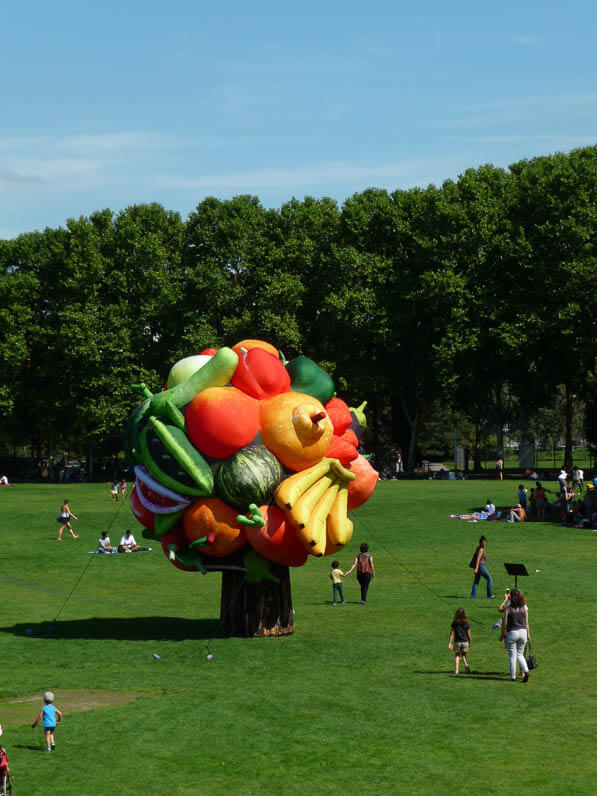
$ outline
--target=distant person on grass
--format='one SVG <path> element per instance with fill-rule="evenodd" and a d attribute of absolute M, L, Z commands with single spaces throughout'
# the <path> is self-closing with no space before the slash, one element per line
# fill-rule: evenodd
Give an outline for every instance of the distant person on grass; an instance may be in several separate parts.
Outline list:
<path fill-rule="evenodd" d="M 486 506 L 485 504 L 484 510 L 488 516 L 487 519 L 491 520 L 495 518 L 496 508 L 491 499 L 487 499 Z"/>
<path fill-rule="evenodd" d="M 578 467 L 573 470 L 573 488 L 577 488 L 580 492 L 584 492 L 584 470 Z"/>
<path fill-rule="evenodd" d="M 462 658 L 466 673 L 470 673 L 467 657 L 471 642 L 471 635 L 465 608 L 459 608 L 455 612 L 451 626 L 448 648 L 454 651 L 454 675 L 458 675 L 459 669 L 460 658 Z"/>
<path fill-rule="evenodd" d="M 502 481 L 504 476 L 504 462 L 503 458 L 499 457 L 496 462 L 496 471 L 498 480 Z"/>
<path fill-rule="evenodd" d="M 118 552 L 116 548 L 111 545 L 110 537 L 108 536 L 106 531 L 102 531 L 100 539 L 98 541 L 98 548 L 97 552 L 101 554 L 114 554 Z"/>
<path fill-rule="evenodd" d="M 54 731 L 57 725 L 62 719 L 62 713 L 53 705 L 54 699 L 54 694 L 48 691 L 44 693 L 44 706 L 33 723 L 32 728 L 36 727 L 40 720 L 42 721 L 45 736 L 46 748 L 46 752 L 54 751 L 55 747 Z"/>
<path fill-rule="evenodd" d="M 127 486 L 126 482 L 123 478 L 120 483 L 121 500 L 124 502 L 126 497 L 126 492 Z"/>
<path fill-rule="evenodd" d="M 78 517 L 71 512 L 69 508 L 69 500 L 65 499 L 60 512 L 60 516 L 56 519 L 61 524 L 58 533 L 57 540 L 61 541 L 63 532 L 67 527 L 73 539 L 80 538 L 74 532 L 69 520 L 72 519 L 78 520 Z"/>
<path fill-rule="evenodd" d="M 112 502 L 117 502 L 118 494 L 118 482 L 114 481 L 113 480 L 110 490 Z"/>
<path fill-rule="evenodd" d="M 360 545 L 360 552 L 355 558 L 351 568 L 346 573 L 346 577 L 350 575 L 353 570 L 357 567 L 357 579 L 360 585 L 361 591 L 361 603 L 365 605 L 368 589 L 371 581 L 375 576 L 373 557 L 368 553 L 369 548 L 368 544 L 364 543 Z"/>
<path fill-rule="evenodd" d="M 519 484 L 517 494 L 517 499 L 522 508 L 527 509 L 527 491 L 523 484 Z"/>
<path fill-rule="evenodd" d="M 485 536 L 481 536 L 478 545 L 472 559 L 471 566 L 473 566 L 475 576 L 471 594 L 471 599 L 477 599 L 477 593 L 478 587 L 481 577 L 485 578 L 487 582 L 487 599 L 495 599 L 492 586 L 493 586 L 492 577 L 486 567 L 486 553 L 485 551 L 487 540 Z"/>
<path fill-rule="evenodd" d="M 519 502 L 516 507 L 510 508 L 509 514 L 506 522 L 512 523 L 517 522 L 526 521 L 527 517 L 525 509 L 524 509 Z"/>
<path fill-rule="evenodd" d="M 542 486 L 541 482 L 537 481 L 534 497 L 535 499 L 535 505 L 538 521 L 545 521 L 545 509 L 548 504 L 547 495 L 548 490 Z"/>
<path fill-rule="evenodd" d="M 121 538 L 118 548 L 118 552 L 121 553 L 134 552 L 140 550 L 140 548 L 135 539 L 133 535 L 129 529 L 127 529 L 124 534 Z"/>
<path fill-rule="evenodd" d="M 337 605 L 337 595 L 343 605 L 346 601 L 344 600 L 341 579 L 347 575 L 339 568 L 339 562 L 335 560 L 331 565 L 330 579 L 332 580 L 333 588 L 333 605 Z"/>

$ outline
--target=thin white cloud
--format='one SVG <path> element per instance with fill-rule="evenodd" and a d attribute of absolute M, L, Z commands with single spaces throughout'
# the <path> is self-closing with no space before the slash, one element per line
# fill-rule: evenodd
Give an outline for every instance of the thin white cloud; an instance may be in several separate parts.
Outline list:
<path fill-rule="evenodd" d="M 270 189 L 333 185 L 352 183 L 364 186 L 389 181 L 398 182 L 410 179 L 417 173 L 430 172 L 442 161 L 430 159 L 422 162 L 393 163 L 369 166 L 356 165 L 346 162 L 328 162 L 288 168 L 272 168 L 188 177 L 165 176 L 160 179 L 160 184 L 172 189 L 193 189 L 219 191 Z"/>
<path fill-rule="evenodd" d="M 17 172 L 11 169 L 0 168 L 0 183 L 18 183 L 22 184 L 33 183 L 40 183 L 44 181 L 37 175 L 28 173 Z"/>
<path fill-rule="evenodd" d="M 146 161 L 149 152 L 173 150 L 183 144 L 161 134 L 150 131 L 123 131 L 125 132 L 70 135 L 60 137 L 0 138 L 0 182 L 28 183 L 88 178 L 117 171 L 122 175 L 124 171 L 123 164 L 129 165 Z"/>

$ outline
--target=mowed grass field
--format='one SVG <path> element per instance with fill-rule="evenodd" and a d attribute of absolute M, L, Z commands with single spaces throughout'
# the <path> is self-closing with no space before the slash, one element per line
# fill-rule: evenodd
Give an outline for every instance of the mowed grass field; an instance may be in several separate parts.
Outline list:
<path fill-rule="evenodd" d="M 220 576 L 181 573 L 168 563 L 154 542 L 152 553 L 91 557 L 101 531 L 107 529 L 115 543 L 127 526 L 141 536 L 127 505 L 111 503 L 108 485 L 47 486 L 21 485 L 0 490 L 1 671 L 0 716 L 16 794 L 136 794 L 156 791 L 170 794 L 503 793 L 597 793 L 596 740 L 596 532 L 545 524 L 469 523 L 448 516 L 481 507 L 489 496 L 499 507 L 515 502 L 516 481 L 381 482 L 369 503 L 353 514 L 356 532 L 349 547 L 338 555 L 342 569 L 348 569 L 361 541 L 369 542 L 377 572 L 366 607 L 361 604 L 355 573 L 343 581 L 347 605 L 331 606 L 330 559 L 310 559 L 305 567 L 292 572 L 295 634 L 277 639 L 218 639 Z M 519 584 L 528 596 L 533 648 L 540 664 L 527 684 L 508 682 L 506 653 L 493 626 L 500 600 L 486 600 L 483 580 L 478 601 L 469 600 L 472 572 L 467 566 L 481 532 L 488 536 L 487 562 L 499 597 L 512 582 L 502 563 L 523 562 L 531 574 Z M 462 605 L 470 615 L 473 641 L 469 659 L 473 674 L 454 676 L 448 636 L 454 610 Z M 44 753 L 41 728 L 31 729 L 45 689 L 53 689 L 65 719 L 57 729 L 55 753 Z M 80 539 L 56 542 L 58 509 L 66 495 L 80 521 L 72 523 Z"/>

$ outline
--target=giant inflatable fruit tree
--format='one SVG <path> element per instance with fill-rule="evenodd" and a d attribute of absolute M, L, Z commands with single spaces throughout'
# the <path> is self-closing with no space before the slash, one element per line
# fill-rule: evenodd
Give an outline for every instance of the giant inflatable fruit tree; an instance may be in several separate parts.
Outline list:
<path fill-rule="evenodd" d="M 284 635 L 293 631 L 289 567 L 302 567 L 310 555 L 318 557 L 336 554 L 350 541 L 354 526 L 347 512 L 360 506 L 371 496 L 379 475 L 358 451 L 359 438 L 366 423 L 362 407 L 352 409 L 336 395 L 332 378 L 313 361 L 301 355 L 287 362 L 276 348 L 261 340 L 246 340 L 230 348 L 210 349 L 177 362 L 171 369 L 163 392 L 152 394 L 145 385 L 133 385 L 144 399 L 128 420 L 124 434 L 125 453 L 137 477 L 130 501 L 134 517 L 147 529 L 144 535 L 159 539 L 166 558 L 178 569 L 188 572 L 222 571 L 221 620 L 225 634 L 238 636 Z"/>

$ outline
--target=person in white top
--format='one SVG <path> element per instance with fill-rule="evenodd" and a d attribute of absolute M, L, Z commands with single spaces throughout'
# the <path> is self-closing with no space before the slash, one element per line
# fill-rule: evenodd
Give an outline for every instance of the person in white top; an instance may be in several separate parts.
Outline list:
<path fill-rule="evenodd" d="M 132 552 L 136 551 L 140 549 L 134 537 L 129 529 L 127 529 L 124 534 L 121 538 L 118 548 L 118 552 Z"/>
<path fill-rule="evenodd" d="M 575 468 L 573 471 L 573 487 L 577 487 L 581 493 L 584 489 L 584 473 L 583 469 L 579 468 Z"/>
<path fill-rule="evenodd" d="M 112 547 L 110 539 L 106 531 L 102 531 L 101 537 L 98 541 L 98 553 L 107 554 L 113 554 L 117 553 L 117 548 Z"/>
<path fill-rule="evenodd" d="M 495 506 L 489 498 L 484 509 L 488 516 L 488 519 L 491 519 L 496 512 L 496 508 Z"/>

